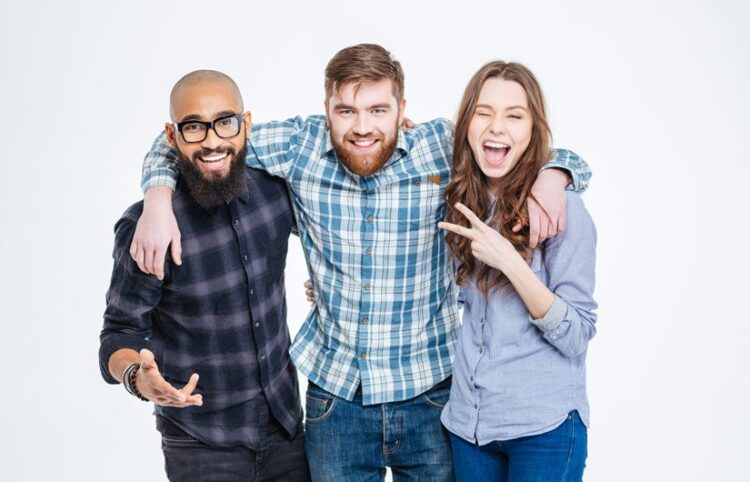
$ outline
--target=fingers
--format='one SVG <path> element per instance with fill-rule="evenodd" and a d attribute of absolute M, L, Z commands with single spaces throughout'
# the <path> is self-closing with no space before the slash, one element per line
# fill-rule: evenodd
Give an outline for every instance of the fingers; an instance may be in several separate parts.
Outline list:
<path fill-rule="evenodd" d="M 182 251 L 181 246 L 181 236 L 179 230 L 172 239 L 171 244 L 171 251 L 172 259 L 176 265 L 182 265 L 181 256 Z"/>
<path fill-rule="evenodd" d="M 315 303 L 315 296 L 314 292 L 312 288 L 312 284 L 310 280 L 308 280 L 304 283 L 305 289 L 305 294 L 308 302 L 312 305 Z"/>
<path fill-rule="evenodd" d="M 466 217 L 474 227 L 475 226 L 485 225 L 470 209 L 461 203 L 457 203 L 453 206 Z"/>
<path fill-rule="evenodd" d="M 155 251 L 152 249 L 146 249 L 144 259 L 144 264 L 145 268 L 144 273 L 150 274 L 154 274 L 154 259 Z"/>
<path fill-rule="evenodd" d="M 535 248 L 539 239 L 540 231 L 540 220 L 538 215 L 535 211 L 532 215 L 532 210 L 529 206 L 529 230 L 530 228 L 529 237 L 529 244 L 532 249 Z"/>
<path fill-rule="evenodd" d="M 152 271 L 155 276 L 160 280 L 163 280 L 164 276 L 165 253 L 160 251 L 155 251 L 154 254 L 153 264 L 154 264 Z"/>
<path fill-rule="evenodd" d="M 439 222 L 438 225 L 439 228 L 473 240 L 473 233 L 471 229 L 465 227 L 450 223 L 444 222 Z"/>
<path fill-rule="evenodd" d="M 515 233 L 519 232 L 523 227 L 524 223 L 520 220 L 512 227 L 512 231 Z"/>
<path fill-rule="evenodd" d="M 131 256 L 138 266 L 139 269 L 143 272 L 145 272 L 145 259 L 144 252 L 141 248 L 140 244 L 136 243 L 135 238 L 131 245 L 130 252 Z"/>

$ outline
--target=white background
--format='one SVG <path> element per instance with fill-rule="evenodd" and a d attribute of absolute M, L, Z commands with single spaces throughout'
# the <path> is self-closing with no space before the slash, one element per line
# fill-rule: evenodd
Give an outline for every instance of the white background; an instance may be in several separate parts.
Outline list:
<path fill-rule="evenodd" d="M 0 174 L 0 481 L 50 480 L 89 481 L 164 480 L 161 451 L 149 407 L 101 380 L 97 363 L 98 335 L 110 273 L 114 223 L 127 206 L 139 199 L 140 159 L 168 117 L 168 91 L 181 74 L 199 68 L 221 69 L 236 80 L 256 121 L 322 112 L 324 65 L 337 50 L 362 41 L 381 43 L 400 59 L 406 72 L 407 115 L 417 121 L 453 116 L 465 83 L 477 68 L 492 58 L 522 61 L 536 73 L 547 95 L 555 145 L 575 150 L 589 162 L 595 174 L 585 199 L 599 230 L 598 270 L 599 332 L 589 351 L 589 389 L 592 408 L 587 481 L 750 481 L 747 459 L 750 318 L 747 305 L 748 242 L 747 213 L 750 59 L 747 2 L 530 2 L 422 1 L 254 2 L 186 1 L 140 2 L 3 2 L 0 6 Z M 301 286 L 306 276 L 299 242 L 292 240 L 287 272 L 290 327 L 294 335 L 307 311 Z"/>

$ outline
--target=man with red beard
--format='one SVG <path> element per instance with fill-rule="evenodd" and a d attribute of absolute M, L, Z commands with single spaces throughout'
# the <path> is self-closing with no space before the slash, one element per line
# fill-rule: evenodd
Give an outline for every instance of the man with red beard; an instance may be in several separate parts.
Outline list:
<path fill-rule="evenodd" d="M 442 192 L 449 179 L 453 137 L 451 122 L 439 118 L 405 131 L 399 128 L 404 118 L 404 77 L 400 64 L 379 45 L 361 44 L 341 50 L 330 60 L 325 73 L 325 115 L 255 125 L 248 146 L 247 164 L 284 179 L 290 190 L 317 302 L 292 344 L 291 355 L 298 369 L 310 379 L 306 400 L 306 447 L 313 481 L 379 480 L 387 467 L 391 467 L 395 479 L 447 481 L 453 478 L 449 439 L 440 422 L 440 413 L 449 396 L 452 354 L 459 327 L 455 276 L 442 231 L 437 226 L 444 212 Z M 141 269 L 161 275 L 159 263 L 171 240 L 173 256 L 179 256 L 169 198 L 175 179 L 173 168 L 175 154 L 160 137 L 145 160 L 143 188 L 147 191 L 144 213 L 132 252 Z M 539 200 L 562 199 L 569 177 L 559 169 L 545 169 L 534 188 Z M 587 165 L 570 151 L 558 151 L 549 166 L 571 171 L 576 189 L 584 188 L 589 175 Z M 547 212 L 565 212 L 561 201 L 543 206 Z M 543 231 L 548 232 L 549 221 L 545 218 Z"/>
<path fill-rule="evenodd" d="M 294 220 L 284 181 L 244 165 L 247 135 L 250 131 L 250 112 L 244 112 L 242 99 L 235 83 L 226 75 L 213 71 L 195 71 L 183 77 L 173 88 L 170 105 L 171 122 L 166 125 L 166 137 L 176 156 L 181 177 L 173 197 L 176 219 L 182 233 L 183 263 L 168 259 L 161 281 L 140 271 L 128 252 L 143 202 L 130 207 L 116 225 L 115 262 L 101 334 L 100 369 L 107 383 L 123 383 L 127 391 L 140 399 L 154 402 L 157 429 L 161 432 L 166 471 L 170 481 L 302 481 L 310 479 L 305 457 L 301 407 L 296 372 L 290 360 L 283 273 L 288 239 Z"/>

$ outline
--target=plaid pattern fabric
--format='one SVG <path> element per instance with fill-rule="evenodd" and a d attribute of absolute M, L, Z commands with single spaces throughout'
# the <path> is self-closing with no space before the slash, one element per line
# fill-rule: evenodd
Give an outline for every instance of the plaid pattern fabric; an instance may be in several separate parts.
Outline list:
<path fill-rule="evenodd" d="M 451 360 L 458 330 L 457 293 L 453 270 L 442 232 L 436 227 L 444 212 L 443 191 L 449 181 L 453 125 L 442 118 L 399 133 L 396 150 L 386 166 L 370 177 L 352 175 L 338 160 L 322 115 L 254 125 L 246 163 L 287 180 L 317 301 L 292 344 L 292 357 L 299 370 L 315 383 L 335 395 L 351 401 L 360 383 L 365 405 L 410 399 L 451 375 Z M 174 184 L 173 153 L 162 136 L 156 140 L 144 163 L 144 190 L 156 184 Z M 582 188 L 588 178 L 586 165 L 574 154 L 562 150 L 551 165 L 572 169 L 577 188 Z"/>
<path fill-rule="evenodd" d="M 128 209 L 115 227 L 114 267 L 101 334 L 100 367 L 106 382 L 117 383 L 109 373 L 107 366 L 110 355 L 120 348 L 151 348 L 164 379 L 178 387 L 185 385 L 193 371 L 201 375 L 196 392 L 204 394 L 204 406 L 185 408 L 156 407 L 156 413 L 167 418 L 194 437 L 212 446 L 246 446 L 254 450 L 263 448 L 270 413 L 289 433 L 294 433 L 302 417 L 296 373 L 289 356 L 290 339 L 286 321 L 284 270 L 288 239 L 294 220 L 286 188 L 282 181 L 258 170 L 246 169 L 248 189 L 241 197 L 214 209 L 205 209 L 196 203 L 180 183 L 172 200 L 182 236 L 182 266 L 167 262 L 164 283 L 141 272 L 129 254 L 129 246 L 143 205 L 139 202 Z"/>

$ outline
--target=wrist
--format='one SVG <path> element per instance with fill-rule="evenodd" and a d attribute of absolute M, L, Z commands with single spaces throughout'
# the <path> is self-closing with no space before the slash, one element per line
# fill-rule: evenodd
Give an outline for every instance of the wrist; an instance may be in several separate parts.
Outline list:
<path fill-rule="evenodd" d="M 562 190 L 566 189 L 568 185 L 573 181 L 568 171 L 564 169 L 553 167 L 542 169 L 542 171 L 538 177 L 553 186 Z"/>
<path fill-rule="evenodd" d="M 122 378 L 123 385 L 127 392 L 139 399 L 145 401 L 150 401 L 142 395 L 137 386 L 137 376 L 140 369 L 140 363 L 133 363 L 127 367 L 123 373 Z"/>
<path fill-rule="evenodd" d="M 163 204 L 167 204 L 171 205 L 171 200 L 174 190 L 168 186 L 160 185 L 151 187 L 147 190 L 144 196 L 144 206 L 148 205 Z"/>

